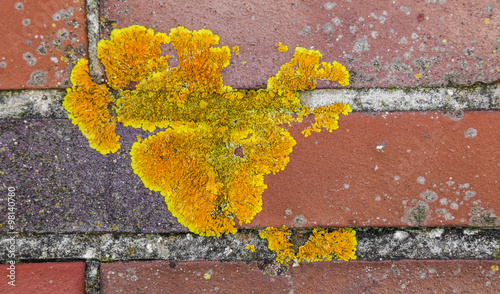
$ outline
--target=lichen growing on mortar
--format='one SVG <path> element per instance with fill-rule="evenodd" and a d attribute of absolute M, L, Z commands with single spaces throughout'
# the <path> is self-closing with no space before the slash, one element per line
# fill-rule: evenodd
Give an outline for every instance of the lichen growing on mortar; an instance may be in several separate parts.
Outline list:
<path fill-rule="evenodd" d="M 262 208 L 262 193 L 267 187 L 264 183 L 264 175 L 278 172 L 287 166 L 292 148 L 296 143 L 288 131 L 279 125 L 299 121 L 311 113 L 310 108 L 301 105 L 298 91 L 314 89 L 318 80 L 338 81 L 343 86 L 349 85 L 349 72 L 339 63 L 318 62 L 322 56 L 319 51 L 297 48 L 291 61 L 283 65 L 277 74 L 269 79 L 266 89 L 252 90 L 237 90 L 223 83 L 221 71 L 230 64 L 231 52 L 229 46 L 213 47 L 219 43 L 219 37 L 206 29 L 191 31 L 183 27 L 173 28 L 169 35 L 136 25 L 127 28 L 114 30 L 109 40 L 101 40 L 98 44 L 98 56 L 105 67 L 108 85 L 99 85 L 92 82 L 88 72 L 88 61 L 81 58 L 71 75 L 73 86 L 67 93 L 64 104 L 73 123 L 78 125 L 91 147 L 104 154 L 115 152 L 120 148 L 119 137 L 115 132 L 116 123 L 152 132 L 157 128 L 163 129 L 145 139 L 138 138 L 131 148 L 132 167 L 146 187 L 163 195 L 171 213 L 192 232 L 205 236 L 219 236 L 224 233 L 236 233 L 235 220 L 248 224 Z M 337 129 L 340 114 L 346 115 L 352 111 L 350 105 L 337 104 L 313 109 L 316 121 L 302 133 L 306 136 L 325 128 L 331 131 Z M 168 65 L 168 56 L 161 56 L 160 44 L 170 43 L 177 50 L 179 65 L 173 68 Z"/>
<path fill-rule="evenodd" d="M 259 236 L 268 241 L 268 248 L 277 254 L 276 261 L 285 265 L 290 261 L 294 261 L 298 264 L 304 261 L 310 262 L 323 261 L 330 261 L 334 257 L 338 260 L 346 261 L 357 258 L 355 254 L 357 242 L 355 235 L 356 231 L 350 228 L 343 228 L 330 232 L 326 229 L 314 229 L 309 239 L 304 245 L 299 248 L 297 254 L 293 248 L 293 244 L 289 242 L 290 230 L 285 227 L 280 229 L 269 227 L 259 232 Z"/>

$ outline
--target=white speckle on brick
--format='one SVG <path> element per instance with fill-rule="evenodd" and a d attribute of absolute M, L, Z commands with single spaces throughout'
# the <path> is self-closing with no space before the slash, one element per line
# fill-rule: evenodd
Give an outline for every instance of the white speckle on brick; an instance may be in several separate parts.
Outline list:
<path fill-rule="evenodd" d="M 476 137 L 478 133 L 476 129 L 472 128 L 470 128 L 464 132 L 465 137 L 468 138 L 474 138 Z"/>
<path fill-rule="evenodd" d="M 324 8 L 327 10 L 332 10 L 337 4 L 338 3 L 328 2 L 324 4 Z"/>

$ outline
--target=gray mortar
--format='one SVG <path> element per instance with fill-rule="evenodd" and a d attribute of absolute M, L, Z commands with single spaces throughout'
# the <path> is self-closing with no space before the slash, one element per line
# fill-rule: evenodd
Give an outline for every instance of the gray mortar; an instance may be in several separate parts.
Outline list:
<path fill-rule="evenodd" d="M 97 56 L 97 44 L 99 41 L 100 34 L 99 13 L 99 0 L 86 0 L 87 19 L 88 41 L 89 63 L 89 72 L 94 82 L 99 84 L 103 82 L 104 73 L 104 69 Z"/>
<path fill-rule="evenodd" d="M 382 229 L 377 230 L 371 229 L 357 232 L 358 242 L 358 247 L 357 255 L 359 259 L 374 261 L 382 260 L 415 259 L 495 259 L 500 247 L 500 230 L 493 230 L 484 229 L 480 230 L 455 228 L 451 229 L 435 228 L 437 229 L 418 230 L 392 229 L 394 230 Z"/>
<path fill-rule="evenodd" d="M 189 233 L 171 234 L 16 234 L 16 261 L 21 262 L 48 260 L 91 260 L 103 262 L 141 260 L 163 260 L 182 261 L 205 260 L 234 261 L 274 260 L 277 255 L 267 248 L 267 241 L 260 238 L 255 230 L 241 230 L 233 235 L 224 235 L 220 237 L 204 237 Z M 441 228 L 431 229 L 396 229 L 392 228 L 378 229 L 357 229 L 357 259 L 370 261 L 412 259 L 496 259 L 500 248 L 500 229 L 465 229 L 455 228 L 445 229 Z M 0 234 L 0 261 L 7 262 L 9 239 L 12 234 Z M 292 229 L 291 239 L 296 243 L 301 243 L 308 239 L 312 229 Z M 90 279 L 94 278 L 93 271 L 99 265 L 90 262 L 86 276 Z M 255 246 L 255 253 L 244 248 L 250 244 Z M 296 240 L 295 235 L 304 240 Z"/>
<path fill-rule="evenodd" d="M 461 110 L 487 110 L 500 109 L 500 84 L 492 84 L 471 87 L 457 88 L 419 88 L 397 89 L 369 88 L 371 89 L 338 89 L 316 90 L 304 92 L 300 95 L 301 102 L 311 108 L 329 105 L 338 102 L 351 104 L 353 111 L 372 111 L 376 112 L 385 111 L 419 111 L 442 110 L 460 111 Z"/>
<path fill-rule="evenodd" d="M 0 118 L 67 118 L 68 115 L 62 104 L 66 91 L 64 90 L 24 90 L 20 91 L 0 91 Z"/>
<path fill-rule="evenodd" d="M 86 263 L 85 280 L 85 293 L 89 294 L 92 293 L 100 293 L 100 262 L 92 260 L 88 260 Z"/>
<path fill-rule="evenodd" d="M 256 231 L 245 230 L 233 235 L 224 235 L 220 237 L 204 237 L 188 233 L 182 234 L 54 234 L 16 234 L 16 261 L 56 260 L 95 260 L 103 262 L 139 260 L 170 260 L 181 261 L 204 260 L 239 261 L 273 259 L 277 256 L 267 249 L 267 242 L 259 237 Z M 0 260 L 7 261 L 8 257 L 7 245 L 12 234 L 0 234 Z M 244 247 L 251 244 L 255 246 L 256 251 L 252 252 Z"/>
<path fill-rule="evenodd" d="M 338 102 L 351 104 L 353 111 L 377 112 L 384 111 L 421 111 L 440 110 L 453 111 L 446 114 L 453 118 L 459 120 L 463 114 L 462 110 L 491 110 L 500 109 L 500 84 L 491 84 L 465 88 L 420 88 L 398 89 L 339 89 L 317 90 L 302 92 L 300 98 L 302 103 L 312 108 L 328 105 Z M 67 118 L 67 113 L 62 106 L 62 102 L 66 93 L 64 90 L 27 90 L 23 91 L 0 91 L 0 118 L 39 118 L 43 117 L 62 118 Z M 94 57 L 95 62 L 98 66 L 92 75 L 101 83 L 103 72 L 99 61 Z M 89 55 L 92 50 L 95 46 L 89 45 Z"/>

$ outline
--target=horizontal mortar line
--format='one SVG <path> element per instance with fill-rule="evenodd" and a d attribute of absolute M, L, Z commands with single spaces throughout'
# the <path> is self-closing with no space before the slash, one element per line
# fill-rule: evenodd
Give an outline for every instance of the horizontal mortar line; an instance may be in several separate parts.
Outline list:
<path fill-rule="evenodd" d="M 411 111 L 421 111 L 444 110 L 451 111 L 474 110 L 500 110 L 500 84 L 496 84 L 482 84 L 469 87 L 426 87 L 393 89 L 379 88 L 347 89 L 319 89 L 303 92 L 300 97 L 303 104 L 311 108 L 315 108 L 340 102 L 350 104 L 354 111 L 374 112 Z M 63 89 L 41 89 L 39 90 L 6 90 L 0 91 L 0 118 L 68 118 L 67 111 L 61 106 L 67 91 Z"/>
<path fill-rule="evenodd" d="M 205 260 L 238 261 L 271 260 L 276 258 L 276 254 L 267 248 L 267 241 L 260 238 L 256 230 L 240 230 L 237 234 L 218 237 L 204 237 L 189 233 L 164 234 L 152 233 L 145 234 L 119 233 L 70 233 L 62 234 L 46 233 L 42 234 L 30 233 L 21 233 L 15 237 L 15 250 L 9 252 L 12 236 L 4 233 L 0 234 L 0 261 L 15 260 L 24 262 L 38 260 L 97 260 L 102 262 L 142 260 L 165 260 L 184 261 Z M 436 259 L 440 260 L 463 259 L 496 259 L 500 251 L 500 228 L 483 229 L 457 228 L 427 228 L 423 229 L 403 228 L 361 228 L 356 230 L 358 260 L 373 261 L 411 259 Z M 305 244 L 313 229 L 291 229 L 295 246 Z M 244 247 L 254 244 L 256 251 L 252 252 Z M 11 253 L 15 253 L 15 258 L 9 257 Z"/>

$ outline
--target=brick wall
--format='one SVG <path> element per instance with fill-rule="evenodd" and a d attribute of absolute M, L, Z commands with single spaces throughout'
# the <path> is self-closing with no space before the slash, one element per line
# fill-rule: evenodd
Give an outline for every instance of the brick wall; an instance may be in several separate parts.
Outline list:
<path fill-rule="evenodd" d="M 211 292 L 274 293 L 415 292 L 492 293 L 498 281 L 499 220 L 500 138 L 500 35 L 499 3 L 492 1 L 278 1 L 256 0 L 243 3 L 228 1 L 87 1 L 53 0 L 48 1 L 8 0 L 0 2 L 0 36 L 6 45 L 0 52 L 0 253 L 1 266 L 0 293 L 112 293 Z M 180 25 L 192 30 L 206 28 L 220 36 L 220 45 L 239 46 L 239 52 L 223 72 L 224 83 L 238 89 L 262 88 L 284 63 L 290 61 L 296 46 L 320 50 L 325 61 L 340 61 L 351 73 L 351 84 L 345 88 L 330 82 L 319 82 L 318 89 L 302 93 L 301 102 L 313 108 L 338 102 L 349 103 L 355 112 L 340 118 L 338 131 L 315 133 L 306 138 L 301 134 L 313 117 L 286 127 L 297 142 L 285 170 L 265 177 L 267 188 L 263 195 L 263 209 L 251 223 L 239 227 L 238 234 L 207 238 L 192 234 L 173 217 L 159 193 L 148 190 L 131 168 L 130 149 L 138 134 L 146 138 L 149 133 L 118 125 L 122 150 L 105 156 L 91 148 L 62 105 L 67 87 L 71 86 L 70 73 L 78 58 L 89 58 L 90 74 L 99 83 L 106 77 L 97 57 L 96 44 L 102 38 L 109 38 L 111 30 L 136 24 L 166 33 Z M 304 263 L 297 267 L 274 264 L 275 254 L 267 248 L 267 242 L 258 237 L 258 230 L 270 226 L 292 228 L 292 239 L 304 243 L 313 228 L 355 227 L 358 240 L 357 261 Z M 173 67 L 179 62 L 171 45 L 163 45 L 162 52 L 173 57 L 169 62 Z M 279 41 L 289 46 L 289 52 L 278 51 Z M 256 252 L 245 249 L 247 244 L 255 245 Z"/>

